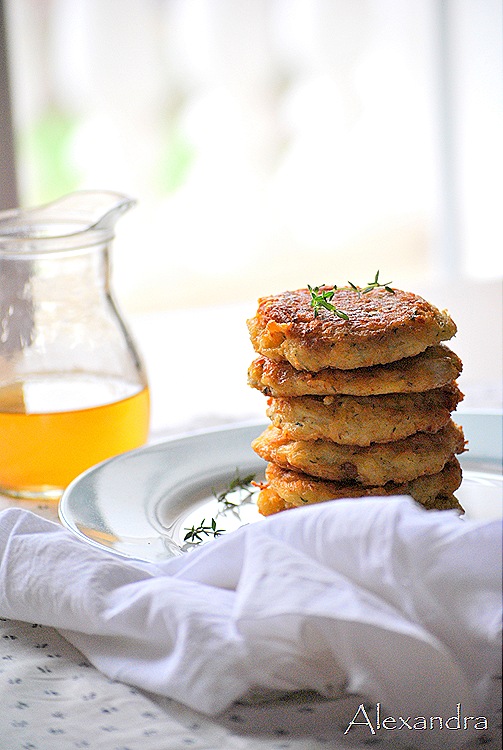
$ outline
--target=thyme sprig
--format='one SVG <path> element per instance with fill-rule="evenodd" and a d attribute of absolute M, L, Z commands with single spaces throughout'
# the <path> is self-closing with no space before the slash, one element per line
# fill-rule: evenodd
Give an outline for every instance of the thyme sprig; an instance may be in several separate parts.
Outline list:
<path fill-rule="evenodd" d="M 251 473 L 243 477 L 240 476 L 237 468 L 234 476 L 225 490 L 218 492 L 213 488 L 212 495 L 223 508 L 219 508 L 215 516 L 210 519 L 207 524 L 205 517 L 198 525 L 190 527 L 185 527 L 183 531 L 187 532 L 184 537 L 184 542 L 191 545 L 196 545 L 206 540 L 202 537 L 207 537 L 211 536 L 216 537 L 226 532 L 225 529 L 218 528 L 217 520 L 220 515 L 224 515 L 227 511 L 231 511 L 237 515 L 239 506 L 249 501 L 256 490 L 261 485 L 255 482 L 255 474 Z M 230 497 L 234 494 L 237 495 L 236 499 Z"/>
<path fill-rule="evenodd" d="M 338 317 L 344 320 L 349 320 L 348 314 L 342 310 L 339 309 L 331 302 L 338 288 L 336 284 L 331 288 L 324 285 L 311 287 L 313 286 L 306 284 L 311 296 L 310 306 L 314 308 L 314 316 L 317 317 L 320 309 L 325 309 L 333 313 Z M 381 283 L 379 280 L 379 270 L 377 270 L 373 281 L 369 282 L 363 288 L 356 285 L 352 282 L 348 281 L 349 288 L 360 294 L 365 294 L 377 288 L 383 288 L 388 292 L 394 294 L 394 290 L 389 286 L 392 282 Z"/>
<path fill-rule="evenodd" d="M 334 285 L 331 289 L 323 289 L 319 286 L 311 287 L 309 284 L 307 285 L 311 295 L 311 305 L 314 309 L 314 316 L 317 317 L 320 308 L 326 309 L 333 313 L 338 317 L 345 320 L 349 320 L 349 316 L 344 312 L 331 303 L 338 286 Z"/>
<path fill-rule="evenodd" d="M 183 529 L 188 532 L 184 537 L 184 541 L 189 541 L 194 544 L 200 543 L 204 540 L 200 535 L 210 536 L 211 534 L 216 537 L 225 532 L 225 529 L 218 529 L 216 518 L 211 519 L 210 525 L 206 525 L 206 519 L 204 518 L 198 526 L 193 525 L 190 529 L 188 528 Z"/>
<path fill-rule="evenodd" d="M 252 484 L 255 478 L 255 474 L 251 473 L 241 478 L 237 469 L 234 478 L 230 481 L 229 486 L 223 491 L 218 493 L 213 488 L 212 493 L 219 503 L 221 503 L 227 508 L 232 508 L 237 507 L 250 498 L 254 490 L 252 488 Z M 244 498 L 240 492 L 237 501 L 229 498 L 229 495 L 239 490 L 247 493 Z"/>
<path fill-rule="evenodd" d="M 390 293 L 395 294 L 394 290 L 389 286 L 392 282 L 391 281 L 383 283 L 379 282 L 379 275 L 380 271 L 378 270 L 375 275 L 374 281 L 371 282 L 367 282 L 367 286 L 363 288 L 357 286 L 349 280 L 348 282 L 349 286 L 355 291 L 360 293 L 365 294 L 377 288 L 383 288 Z"/>

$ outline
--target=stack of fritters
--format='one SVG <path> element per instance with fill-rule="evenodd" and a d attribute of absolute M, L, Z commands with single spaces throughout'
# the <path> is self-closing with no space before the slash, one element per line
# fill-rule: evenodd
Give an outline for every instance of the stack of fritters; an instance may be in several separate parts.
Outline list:
<path fill-rule="evenodd" d="M 258 506 L 264 516 L 297 506 L 339 498 L 407 494 L 427 508 L 462 510 L 453 494 L 461 483 L 461 469 L 456 456 L 466 449 L 462 430 L 450 417 L 463 397 L 455 381 L 462 369 L 461 359 L 442 343 L 457 332 L 450 315 L 411 293 L 376 285 L 368 290 L 321 287 L 329 293 L 327 307 L 317 305 L 311 289 L 302 289 L 260 299 L 256 316 L 247 321 L 252 343 L 259 357 L 249 366 L 248 383 L 268 396 L 267 414 L 272 424 L 251 444 L 256 453 L 267 461 L 266 482 L 259 495 Z"/>

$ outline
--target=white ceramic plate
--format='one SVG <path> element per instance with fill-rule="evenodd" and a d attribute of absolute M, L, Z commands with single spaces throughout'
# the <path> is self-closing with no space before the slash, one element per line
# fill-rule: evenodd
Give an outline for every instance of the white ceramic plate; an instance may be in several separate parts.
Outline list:
<path fill-rule="evenodd" d="M 238 474 L 241 479 L 252 473 L 259 482 L 263 477 L 265 463 L 255 455 L 250 446 L 251 441 L 259 434 L 265 425 L 249 425 L 210 431 L 141 448 L 103 462 L 80 475 L 66 490 L 59 505 L 59 513 L 62 523 L 87 542 L 121 555 L 147 561 L 157 561 L 179 555 L 192 546 L 191 541 L 183 539 L 192 527 L 198 528 L 203 520 L 208 532 L 199 534 L 203 543 L 213 538 L 210 520 L 215 519 L 219 530 L 229 531 L 243 525 L 261 520 L 252 497 L 242 489 L 226 498 L 231 502 L 241 503 L 238 509 L 218 501 L 216 495 L 228 489 Z M 472 453 L 464 468 L 463 482 L 456 495 L 469 518 L 496 518 L 502 515 L 502 477 L 486 463 L 479 461 Z"/>

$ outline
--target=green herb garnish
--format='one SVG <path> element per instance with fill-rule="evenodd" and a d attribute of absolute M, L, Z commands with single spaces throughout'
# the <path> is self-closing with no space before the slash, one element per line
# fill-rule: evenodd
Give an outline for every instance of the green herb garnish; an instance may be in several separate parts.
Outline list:
<path fill-rule="evenodd" d="M 203 541 L 201 535 L 208 536 L 212 535 L 216 537 L 223 533 L 226 530 L 217 528 L 217 522 L 215 518 L 211 518 L 210 526 L 206 524 L 206 519 L 203 519 L 197 527 L 193 525 L 190 529 L 186 527 L 184 530 L 188 532 L 184 537 L 184 541 L 189 541 L 194 544 L 197 544 Z"/>
<path fill-rule="evenodd" d="M 314 309 L 314 316 L 317 317 L 320 308 L 326 309 L 333 313 L 338 317 L 345 320 L 349 320 L 349 316 L 344 312 L 335 307 L 331 302 L 338 287 L 335 285 L 330 289 L 322 289 L 318 286 L 312 287 L 309 284 L 307 285 L 311 295 L 311 305 Z"/>
<path fill-rule="evenodd" d="M 307 287 L 311 296 L 311 305 L 314 309 L 314 316 L 317 317 L 319 310 L 323 308 L 333 313 L 340 318 L 344 320 L 349 320 L 348 314 L 338 308 L 331 302 L 338 288 L 335 284 L 331 289 L 325 285 L 311 287 L 308 283 Z M 368 283 L 363 289 L 352 282 L 348 281 L 349 288 L 360 294 L 365 294 L 377 288 L 383 288 L 390 293 L 394 294 L 394 290 L 388 285 L 393 282 L 387 282 L 383 283 L 379 282 L 379 270 L 378 270 L 373 281 Z"/>
<path fill-rule="evenodd" d="M 236 468 L 235 475 L 225 490 L 218 493 L 214 488 L 211 493 L 224 508 L 218 510 L 215 517 L 212 517 L 208 524 L 205 517 L 198 525 L 194 525 L 190 528 L 186 527 L 183 530 L 187 532 L 184 537 L 184 542 L 194 545 L 199 544 L 206 540 L 202 537 L 207 537 L 211 536 L 216 537 L 226 532 L 225 529 L 221 529 L 217 527 L 217 520 L 220 515 L 225 515 L 228 511 L 232 511 L 236 516 L 238 513 L 237 508 L 248 501 L 256 490 L 254 486 L 255 474 L 248 474 L 242 478 Z M 234 498 L 229 497 L 234 494 Z"/>
<path fill-rule="evenodd" d="M 379 282 L 379 269 L 375 275 L 374 281 L 368 282 L 366 287 L 362 288 L 355 286 L 350 280 L 348 283 L 352 289 L 360 293 L 364 294 L 369 292 L 374 289 L 379 288 L 383 288 L 390 293 L 394 294 L 394 290 L 388 285 L 392 283 L 391 281 L 383 283 Z"/>
<path fill-rule="evenodd" d="M 235 477 L 231 480 L 227 489 L 219 493 L 213 490 L 212 493 L 219 503 L 221 503 L 226 507 L 237 507 L 247 500 L 253 494 L 252 483 L 255 478 L 255 474 L 249 474 L 242 478 L 239 474 L 238 470 L 236 469 Z M 229 495 L 237 491 L 237 490 L 246 491 L 247 495 L 243 498 L 241 495 L 237 501 L 229 499 Z"/>

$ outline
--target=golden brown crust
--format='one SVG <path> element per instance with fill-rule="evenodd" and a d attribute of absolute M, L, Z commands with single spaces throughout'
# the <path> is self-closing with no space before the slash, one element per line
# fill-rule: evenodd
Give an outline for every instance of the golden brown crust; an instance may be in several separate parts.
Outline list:
<path fill-rule="evenodd" d="M 273 515 L 284 510 L 290 509 L 298 506 L 289 505 L 284 499 L 279 496 L 273 488 L 267 486 L 260 491 L 257 497 L 257 507 L 260 514 L 266 516 Z"/>
<path fill-rule="evenodd" d="M 456 384 L 422 393 L 389 394 L 374 396 L 351 396 L 343 395 L 319 397 L 315 396 L 306 396 L 294 398 L 268 398 L 267 415 L 275 426 L 281 429 L 283 435 L 292 440 L 328 440 L 347 445 L 367 446 L 373 443 L 384 443 L 401 439 L 418 432 L 436 432 L 449 422 L 450 415 L 463 396 Z"/>
<path fill-rule="evenodd" d="M 257 500 L 257 506 L 260 513 L 265 516 L 272 515 L 287 510 L 297 508 L 300 506 L 287 503 L 272 487 L 265 487 L 259 494 Z M 455 510 L 462 514 L 464 510 L 453 494 L 439 495 L 428 504 L 420 503 L 428 510 Z M 373 492 L 366 496 L 373 496 Z M 377 497 L 383 493 L 376 493 Z"/>
<path fill-rule="evenodd" d="M 248 371 L 248 385 L 259 390 L 265 395 L 291 398 L 307 395 L 329 395 L 340 394 L 362 396 L 394 393 L 421 392 L 441 387 L 456 379 L 462 371 L 462 363 L 459 357 L 446 346 L 440 344 L 428 348 L 420 354 L 383 365 L 347 370 L 324 368 L 316 372 L 296 369 L 286 361 L 276 362 L 263 356 L 256 358 L 252 363 Z"/>
<path fill-rule="evenodd" d="M 392 293 L 383 289 L 375 289 L 364 294 L 345 288 L 335 290 L 332 304 L 347 314 L 348 320 L 341 319 L 325 308 L 317 311 L 311 306 L 311 296 L 308 288 L 261 298 L 256 315 L 247 322 L 252 343 L 257 352 L 275 361 L 288 360 L 296 369 L 315 371 L 328 367 L 343 369 L 367 367 L 417 355 L 428 347 L 450 338 L 456 333 L 456 326 L 446 311 L 442 312 L 419 296 L 398 289 Z"/>
<path fill-rule="evenodd" d="M 426 474 L 439 473 L 451 456 L 464 451 L 465 442 L 462 429 L 451 420 L 447 425 L 436 433 L 419 432 L 401 440 L 382 444 L 374 443 L 366 447 L 341 445 L 327 440 L 302 441 L 290 440 L 277 428 L 272 425 L 253 441 L 252 447 L 258 455 L 266 461 L 276 463 L 285 468 L 301 471 L 312 476 L 343 482 L 354 481 L 364 485 L 373 486 L 383 485 L 390 481 L 405 482 Z"/>
<path fill-rule="evenodd" d="M 266 470 L 266 477 L 269 487 L 280 496 L 287 505 L 292 507 L 328 501 L 332 499 L 351 498 L 370 496 L 409 495 L 426 507 L 438 507 L 445 497 L 452 498 L 454 492 L 459 488 L 462 478 L 462 471 L 458 460 L 453 456 L 439 473 L 420 477 L 404 483 L 389 482 L 382 486 L 364 486 L 353 483 L 332 482 L 315 478 L 300 472 L 284 469 L 276 464 L 269 463 Z"/>

